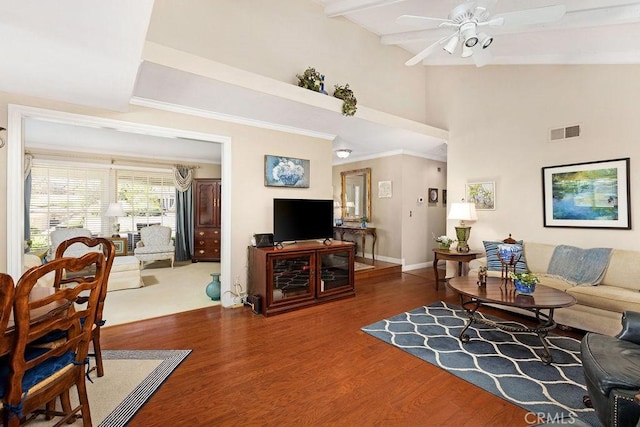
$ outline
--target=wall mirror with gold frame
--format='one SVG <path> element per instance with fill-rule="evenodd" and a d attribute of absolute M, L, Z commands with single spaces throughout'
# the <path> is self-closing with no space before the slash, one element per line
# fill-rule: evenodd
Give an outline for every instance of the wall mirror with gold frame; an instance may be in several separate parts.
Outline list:
<path fill-rule="evenodd" d="M 371 222 L 371 168 L 364 168 L 362 169 L 341 172 L 341 191 L 342 219 L 345 221 L 353 221 L 360 222 L 362 217 L 367 217 Z"/>

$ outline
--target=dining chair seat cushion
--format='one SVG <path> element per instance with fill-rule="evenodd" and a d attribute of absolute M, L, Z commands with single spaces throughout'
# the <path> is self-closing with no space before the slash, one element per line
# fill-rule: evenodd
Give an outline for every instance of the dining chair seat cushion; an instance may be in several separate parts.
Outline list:
<path fill-rule="evenodd" d="M 34 386 L 52 376 L 57 372 L 68 366 L 72 366 L 76 356 L 74 352 L 69 351 L 58 357 L 52 358 L 26 371 L 22 383 L 22 388 L 23 392 L 30 390 Z M 7 359 L 7 363 L 0 364 L 0 397 L 3 397 L 9 373 L 9 364 Z M 33 347 L 28 349 L 25 356 L 28 361 L 46 352 L 46 349 L 41 349 Z"/>
<path fill-rule="evenodd" d="M 66 340 L 67 336 L 66 332 L 60 330 L 56 330 L 48 333 L 36 340 L 29 344 L 28 347 L 37 348 L 35 347 L 44 348 L 51 348 L 56 346 L 55 344 L 60 341 Z M 106 322 L 106 319 L 102 319 L 99 323 L 99 326 L 104 326 Z M 84 322 L 84 317 L 79 319 L 81 326 L 83 326 Z"/>
<path fill-rule="evenodd" d="M 166 245 L 150 246 L 146 246 L 138 247 L 134 250 L 136 255 L 152 254 L 165 253 L 172 253 L 175 251 L 175 247 L 171 244 Z"/>

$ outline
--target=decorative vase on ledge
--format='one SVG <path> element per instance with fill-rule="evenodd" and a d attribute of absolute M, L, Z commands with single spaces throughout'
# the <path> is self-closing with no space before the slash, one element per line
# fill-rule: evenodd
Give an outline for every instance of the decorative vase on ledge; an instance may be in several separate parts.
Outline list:
<path fill-rule="evenodd" d="M 221 273 L 211 273 L 212 280 L 206 287 L 206 293 L 212 300 L 216 301 L 220 301 L 221 293 L 221 284 L 219 278 Z"/>

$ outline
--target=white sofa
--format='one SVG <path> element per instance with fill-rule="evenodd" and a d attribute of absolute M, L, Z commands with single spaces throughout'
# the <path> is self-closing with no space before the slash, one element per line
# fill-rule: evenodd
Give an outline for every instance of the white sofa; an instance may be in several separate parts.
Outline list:
<path fill-rule="evenodd" d="M 640 311 L 640 251 L 614 249 L 603 277 L 598 285 L 584 285 L 571 283 L 559 276 L 546 274 L 556 245 L 531 242 L 524 242 L 523 246 L 526 265 L 528 270 L 540 278 L 541 284 L 555 288 L 571 294 L 578 300 L 574 306 L 555 310 L 554 318 L 558 324 L 608 335 L 614 335 L 620 332 L 622 314 L 625 310 Z M 469 264 L 469 275 L 477 275 L 479 267 L 487 265 L 487 257 L 472 260 Z M 488 276 L 501 277 L 501 271 L 488 271 Z"/>

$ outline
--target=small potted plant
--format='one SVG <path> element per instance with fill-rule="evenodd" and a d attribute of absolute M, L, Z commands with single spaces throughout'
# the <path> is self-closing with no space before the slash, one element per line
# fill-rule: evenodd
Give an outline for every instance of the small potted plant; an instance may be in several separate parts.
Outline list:
<path fill-rule="evenodd" d="M 439 248 L 443 250 L 449 250 L 452 243 L 456 242 L 454 241 L 456 240 L 452 239 L 445 235 L 443 235 L 436 238 L 434 236 L 434 240 L 440 244 Z"/>
<path fill-rule="evenodd" d="M 357 100 L 353 92 L 349 87 L 349 83 L 343 86 L 339 85 L 334 86 L 335 90 L 333 96 L 339 99 L 343 100 L 342 110 L 342 114 L 346 116 L 353 116 L 357 109 Z"/>
<path fill-rule="evenodd" d="M 515 273 L 511 271 L 508 273 L 508 277 L 513 280 L 514 285 L 518 294 L 527 295 L 531 295 L 535 290 L 536 284 L 539 283 L 539 278 L 531 272 L 525 272 Z"/>
<path fill-rule="evenodd" d="M 302 75 L 298 74 L 296 76 L 298 79 L 298 86 L 317 92 L 321 92 L 324 81 L 323 76 L 312 67 L 308 67 Z"/>
<path fill-rule="evenodd" d="M 367 224 L 369 221 L 368 217 L 366 216 L 364 216 L 360 218 L 361 228 L 367 228 Z"/>

